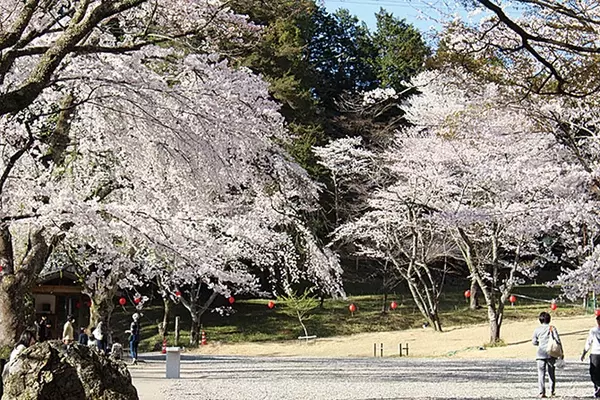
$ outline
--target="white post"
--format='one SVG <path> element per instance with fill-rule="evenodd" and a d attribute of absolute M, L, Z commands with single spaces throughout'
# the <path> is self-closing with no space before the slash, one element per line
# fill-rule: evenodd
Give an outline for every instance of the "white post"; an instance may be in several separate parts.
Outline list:
<path fill-rule="evenodd" d="M 180 321 L 180 317 L 176 315 L 175 320 L 175 345 L 177 346 L 179 345 L 180 331 L 180 324 L 179 326 Z"/>
<path fill-rule="evenodd" d="M 180 379 L 180 369 L 181 353 L 179 347 L 167 347 L 166 364 L 166 378 L 171 379 Z"/>

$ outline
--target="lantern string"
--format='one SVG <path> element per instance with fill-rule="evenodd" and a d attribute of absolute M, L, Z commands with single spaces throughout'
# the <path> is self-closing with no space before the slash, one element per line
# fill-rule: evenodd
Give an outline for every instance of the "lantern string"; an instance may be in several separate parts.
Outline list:
<path fill-rule="evenodd" d="M 556 301 L 555 299 L 549 300 L 537 298 L 532 297 L 524 295 L 516 294 L 514 294 L 512 295 L 518 298 L 523 298 L 537 301 L 551 303 Z"/>

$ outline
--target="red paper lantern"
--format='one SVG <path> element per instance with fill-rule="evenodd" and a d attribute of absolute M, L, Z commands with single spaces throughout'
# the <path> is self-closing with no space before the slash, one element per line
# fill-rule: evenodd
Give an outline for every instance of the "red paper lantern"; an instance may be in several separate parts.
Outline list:
<path fill-rule="evenodd" d="M 176 297 L 181 297 L 181 292 L 180 291 L 176 291 L 175 294 Z"/>
<path fill-rule="evenodd" d="M 126 303 L 126 299 L 123 297 L 122 296 L 119 300 L 119 304 L 122 306 L 124 306 Z"/>
<path fill-rule="evenodd" d="M 516 296 L 512 295 L 509 297 L 509 301 L 514 304 L 515 303 L 517 299 L 516 300 Z"/>
<path fill-rule="evenodd" d="M 273 309 L 275 306 L 275 302 L 271 301 L 268 302 L 268 307 L 269 309 Z"/>
<path fill-rule="evenodd" d="M 75 306 L 78 310 L 81 306 L 81 303 L 80 302 L 76 302 Z"/>
<path fill-rule="evenodd" d="M 392 301 L 390 305 L 390 308 L 393 310 L 395 310 L 397 307 L 398 306 L 396 302 L 394 301 Z"/>
<path fill-rule="evenodd" d="M 470 290 L 466 290 L 464 293 L 464 297 L 468 299 L 469 298 L 471 297 L 471 292 Z"/>
<path fill-rule="evenodd" d="M 596 309 L 595 312 L 595 316 L 600 316 L 600 309 Z"/>
<path fill-rule="evenodd" d="M 85 304 L 89 307 L 91 307 L 92 303 L 93 302 L 89 301 Z"/>
<path fill-rule="evenodd" d="M 553 311 L 557 309 L 557 304 L 554 302 L 552 302 L 550 306 L 551 310 L 553 310 Z"/>
<path fill-rule="evenodd" d="M 353 313 L 356 311 L 356 306 L 354 304 L 350 304 L 349 306 L 349 310 L 352 314 Z"/>
<path fill-rule="evenodd" d="M 3 266 L 1 264 L 0 266 L 0 272 L 4 271 L 3 270 Z"/>
<path fill-rule="evenodd" d="M 234 297 L 230 297 L 229 296 L 228 301 L 230 304 L 234 304 L 235 301 Z"/>
<path fill-rule="evenodd" d="M 135 298 L 134 301 L 135 304 L 139 304 L 141 302 L 141 298 L 137 297 L 139 298 Z"/>

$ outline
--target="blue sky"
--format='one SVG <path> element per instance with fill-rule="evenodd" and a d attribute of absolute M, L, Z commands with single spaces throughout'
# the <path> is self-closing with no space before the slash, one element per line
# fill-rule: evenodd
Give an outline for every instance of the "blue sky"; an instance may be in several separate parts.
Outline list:
<path fill-rule="evenodd" d="M 439 25 L 430 20 L 425 20 L 425 16 L 437 16 L 433 8 L 425 4 L 423 0 L 389 0 L 324 0 L 325 6 L 328 11 L 332 12 L 340 8 L 344 8 L 349 9 L 351 13 L 355 15 L 360 19 L 366 22 L 370 29 L 375 29 L 375 19 L 374 14 L 383 8 L 392 13 L 399 18 L 404 19 L 422 31 L 427 31 L 432 27 L 439 29 Z"/>

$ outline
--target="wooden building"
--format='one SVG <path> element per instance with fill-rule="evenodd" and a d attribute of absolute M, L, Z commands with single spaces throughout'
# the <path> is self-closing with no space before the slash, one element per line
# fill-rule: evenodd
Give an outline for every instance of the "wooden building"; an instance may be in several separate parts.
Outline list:
<path fill-rule="evenodd" d="M 59 271 L 43 271 L 39 278 L 38 283 L 32 290 L 36 316 L 36 321 L 40 321 L 42 315 L 46 315 L 52 326 L 51 331 L 51 338 L 59 339 L 62 334 L 62 328 L 66 320 L 67 315 L 72 314 L 76 320 L 74 325 L 75 333 L 79 332 L 79 327 L 87 326 L 89 322 L 89 298 L 82 294 L 82 289 L 78 282 L 77 276 L 68 270 L 63 270 Z"/>

